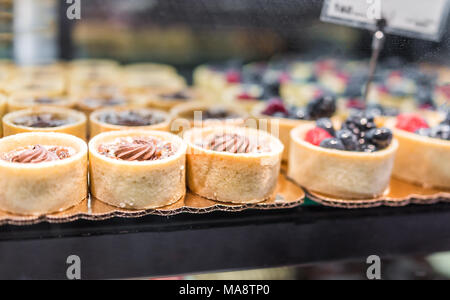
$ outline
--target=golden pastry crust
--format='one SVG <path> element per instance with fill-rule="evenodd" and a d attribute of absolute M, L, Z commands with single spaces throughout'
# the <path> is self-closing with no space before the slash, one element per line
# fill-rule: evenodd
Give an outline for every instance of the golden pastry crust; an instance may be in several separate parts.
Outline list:
<path fill-rule="evenodd" d="M 315 124 L 315 121 L 302 120 L 298 120 L 283 118 L 277 118 L 261 114 L 267 104 L 262 103 L 259 105 L 255 106 L 252 112 L 252 116 L 258 121 L 258 127 L 260 130 L 264 130 L 279 138 L 285 147 L 282 158 L 285 163 L 289 160 L 290 138 L 290 132 L 295 128 L 301 125 Z"/>
<path fill-rule="evenodd" d="M 4 95 L 0 93 L 0 120 L 2 119 L 6 112 L 6 97 Z M 0 139 L 3 135 L 3 133 L 2 122 L 0 122 Z"/>
<path fill-rule="evenodd" d="M 90 115 L 90 121 L 89 125 L 91 138 L 99 134 L 104 132 L 124 130 L 149 130 L 168 131 L 170 125 L 171 119 L 169 114 L 163 111 L 159 110 L 143 108 L 138 109 L 139 112 L 146 112 L 158 115 L 164 120 L 159 123 L 153 125 L 143 126 L 127 126 L 115 125 L 103 122 L 99 118 L 102 114 L 109 113 L 123 112 L 137 110 L 129 107 L 120 107 L 116 108 L 109 108 L 101 109 L 96 111 Z"/>
<path fill-rule="evenodd" d="M 13 163 L 0 159 L 0 203 L 0 209 L 11 213 L 23 215 L 39 215 L 62 211 L 76 205 L 86 198 L 88 189 L 87 182 L 87 146 L 84 141 L 71 135 L 56 133 L 24 133 L 7 137 L 0 140 L 0 154 L 15 150 L 21 147 L 39 144 L 65 147 L 69 147 L 75 150 L 75 154 L 68 158 L 62 160 L 32 164 Z"/>
<path fill-rule="evenodd" d="M 90 141 L 89 148 L 91 191 L 93 196 L 103 202 L 117 207 L 129 209 L 148 209 L 166 206 L 176 202 L 185 196 L 186 190 L 185 166 L 186 158 L 186 144 L 178 137 L 169 133 L 156 131 L 143 131 L 133 130 L 131 131 L 124 131 L 110 132 L 99 134 Z M 175 147 L 176 151 L 173 155 L 165 159 L 150 161 L 126 161 L 107 157 L 99 153 L 98 149 L 100 145 L 113 142 L 119 138 L 126 137 L 154 137 L 170 142 Z"/>
<path fill-rule="evenodd" d="M 192 129 L 185 133 L 184 138 L 188 144 L 187 165 L 188 186 L 191 191 L 203 197 L 216 201 L 236 203 L 254 203 L 264 201 L 273 197 L 279 175 L 283 146 L 279 140 L 265 132 L 247 128 L 234 127 L 211 127 L 200 129 Z M 270 147 L 271 152 L 237 154 L 226 152 L 219 152 L 206 149 L 196 144 L 210 135 L 216 133 L 224 133 L 236 133 L 251 139 L 256 139 L 260 142 Z"/>
<path fill-rule="evenodd" d="M 341 197 L 347 199 L 368 199 L 381 196 L 385 192 L 389 185 L 395 157 L 398 147 L 398 142 L 394 139 L 389 147 L 383 150 L 372 153 L 367 153 L 333 150 L 312 145 L 304 140 L 306 133 L 315 126 L 313 125 L 305 125 L 295 128 L 291 133 L 291 140 L 290 155 L 288 171 L 288 176 L 298 184 L 312 191 L 335 197 Z"/>
<path fill-rule="evenodd" d="M 192 102 L 178 105 L 171 110 L 172 122 L 171 121 L 170 131 L 178 134 L 183 133 L 192 128 L 197 127 L 213 126 L 217 125 L 221 126 L 225 125 L 232 126 L 244 126 L 249 118 L 248 113 L 237 107 L 229 105 L 200 102 Z M 204 115 L 201 113 L 210 110 L 223 110 L 234 116 L 224 120 L 216 119 L 194 120 L 194 117 L 198 116 L 199 117 Z"/>
<path fill-rule="evenodd" d="M 393 129 L 394 135 L 400 144 L 394 166 L 393 176 L 399 179 L 429 188 L 430 187 L 446 189 L 450 189 L 450 141 L 427 137 L 395 128 L 395 120 L 392 119 L 387 122 L 387 126 Z M 438 114 L 427 113 L 428 119 L 431 126 L 437 125 L 442 119 Z"/>
<path fill-rule="evenodd" d="M 74 102 L 76 103 L 76 107 L 83 112 L 88 116 L 92 113 L 97 110 L 106 108 L 135 107 L 146 107 L 147 103 L 141 97 L 135 96 L 128 96 L 121 94 L 114 95 L 106 94 L 79 94 L 77 95 L 73 95 Z"/>
<path fill-rule="evenodd" d="M 12 112 L 4 116 L 3 121 L 3 132 L 4 136 L 8 136 L 28 132 L 53 132 L 70 134 L 80 138 L 86 141 L 87 120 L 86 116 L 82 113 L 75 110 L 57 107 L 38 106 L 28 109 Z M 29 116 L 38 115 L 40 114 L 50 114 L 58 116 L 62 119 L 66 118 L 71 121 L 65 125 L 56 127 L 46 128 L 41 128 L 29 127 L 15 124 L 14 121 L 19 118 Z"/>
<path fill-rule="evenodd" d="M 7 104 L 7 108 L 8 112 L 11 112 L 30 108 L 40 106 L 52 106 L 66 108 L 74 108 L 76 103 L 74 99 L 70 97 L 59 96 L 52 94 L 13 94 L 8 97 Z"/>

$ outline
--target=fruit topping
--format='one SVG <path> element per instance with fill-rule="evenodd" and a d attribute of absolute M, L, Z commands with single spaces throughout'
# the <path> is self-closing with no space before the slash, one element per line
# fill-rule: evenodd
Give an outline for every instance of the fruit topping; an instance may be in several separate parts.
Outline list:
<path fill-rule="evenodd" d="M 335 132 L 333 124 L 331 120 L 327 118 L 322 118 L 316 121 L 316 126 L 325 130 L 331 135 L 334 136 L 335 134 Z"/>
<path fill-rule="evenodd" d="M 414 133 L 423 128 L 430 128 L 430 127 L 424 118 L 417 114 L 402 114 L 397 117 L 397 121 L 396 128 L 410 132 Z"/>
<path fill-rule="evenodd" d="M 269 101 L 267 105 L 265 110 L 263 110 L 262 114 L 270 116 L 282 118 L 286 118 L 298 120 L 315 120 L 323 118 L 328 118 L 334 115 L 336 111 L 336 99 L 331 96 L 322 96 L 310 102 L 306 107 L 286 106 L 280 99 L 276 98 Z"/>
<path fill-rule="evenodd" d="M 333 137 L 332 135 L 322 128 L 316 127 L 316 128 L 309 130 L 306 135 L 305 140 L 310 143 L 316 146 L 318 146 L 325 140 Z"/>
<path fill-rule="evenodd" d="M 227 83 L 233 84 L 238 83 L 241 81 L 241 73 L 239 71 L 235 70 L 231 70 L 226 73 L 226 79 Z"/>
<path fill-rule="evenodd" d="M 330 149 L 346 151 L 367 152 L 373 152 L 385 149 L 391 144 L 393 137 L 391 130 L 387 128 L 377 128 L 372 117 L 365 114 L 357 114 L 349 117 L 344 123 L 340 131 L 335 131 L 335 130 L 330 119 L 319 119 L 316 123 L 316 127 L 307 132 L 305 139 L 309 143 Z"/>
<path fill-rule="evenodd" d="M 340 140 L 336 138 L 329 138 L 324 140 L 320 143 L 320 147 L 321 147 L 338 150 L 345 150 L 345 147 L 341 140 Z"/>
<path fill-rule="evenodd" d="M 310 119 L 316 120 L 320 118 L 328 118 L 332 116 L 336 111 L 336 98 L 332 96 L 328 95 L 326 95 L 315 99 L 315 100 L 311 101 L 307 106 L 306 111 Z"/>
<path fill-rule="evenodd" d="M 262 113 L 262 114 L 266 115 L 273 116 L 277 113 L 281 113 L 284 115 L 288 115 L 288 111 L 286 107 L 283 102 L 279 99 L 273 99 L 271 100 L 270 100 L 266 108 Z"/>

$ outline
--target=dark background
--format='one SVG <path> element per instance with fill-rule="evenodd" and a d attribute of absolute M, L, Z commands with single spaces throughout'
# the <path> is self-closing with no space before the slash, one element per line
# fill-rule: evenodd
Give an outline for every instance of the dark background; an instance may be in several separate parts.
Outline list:
<path fill-rule="evenodd" d="M 181 66 L 193 66 L 204 62 L 238 58 L 246 61 L 263 60 L 282 54 L 292 54 L 313 59 L 323 56 L 331 56 L 355 58 L 367 58 L 370 54 L 371 32 L 324 23 L 319 20 L 323 1 L 315 0 L 131 0 L 127 1 L 113 0 L 91 0 L 82 2 L 82 18 L 79 22 L 68 21 L 65 15 L 65 5 L 62 4 L 61 15 L 62 27 L 61 36 L 62 58 L 105 56 L 118 59 L 124 62 L 143 60 L 159 61 Z M 438 43 L 391 36 L 388 37 L 383 57 L 400 56 L 410 61 L 431 61 L 441 63 L 450 62 L 450 33 L 448 27 L 442 42 Z"/>

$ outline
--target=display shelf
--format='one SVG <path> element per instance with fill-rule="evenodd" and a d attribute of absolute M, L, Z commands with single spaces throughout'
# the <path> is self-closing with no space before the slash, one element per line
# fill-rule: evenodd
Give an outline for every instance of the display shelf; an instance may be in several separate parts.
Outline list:
<path fill-rule="evenodd" d="M 237 213 L 216 212 L 203 215 L 184 214 L 170 217 L 151 216 L 135 219 L 113 219 L 106 221 L 78 221 L 67 224 L 42 224 L 30 226 L 0 226 L 0 279 L 66 279 L 66 258 L 71 255 L 78 255 L 81 259 L 81 274 L 83 279 L 152 277 L 229 270 L 235 270 L 316 263 L 330 261 L 354 259 L 364 261 L 370 254 L 385 257 L 430 253 L 450 250 L 450 204 L 441 204 L 392 208 L 385 207 L 356 210 L 335 209 L 316 205 L 309 205 L 298 208 L 278 211 L 249 211 Z"/>

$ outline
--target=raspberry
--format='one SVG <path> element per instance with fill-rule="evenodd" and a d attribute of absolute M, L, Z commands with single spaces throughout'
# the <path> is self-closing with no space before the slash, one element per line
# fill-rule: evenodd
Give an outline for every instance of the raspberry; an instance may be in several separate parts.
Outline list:
<path fill-rule="evenodd" d="M 283 103 L 280 99 L 274 99 L 270 100 L 266 108 L 262 113 L 265 115 L 272 116 L 276 113 L 278 113 L 280 112 L 284 114 L 288 114 L 288 111 Z"/>
<path fill-rule="evenodd" d="M 231 70 L 233 71 L 228 71 L 226 74 L 226 81 L 229 83 L 239 83 L 241 80 L 241 75 L 239 71 L 235 71 Z"/>
<path fill-rule="evenodd" d="M 237 96 L 238 101 L 239 100 L 254 100 L 254 96 L 253 98 L 249 93 L 243 92 L 241 93 Z"/>
<path fill-rule="evenodd" d="M 318 146 L 326 139 L 333 138 L 333 136 L 325 130 L 321 128 L 317 127 L 316 128 L 309 130 L 306 135 L 305 140 L 305 141 L 317 146 Z"/>
<path fill-rule="evenodd" d="M 396 128 L 404 130 L 409 132 L 413 132 L 413 133 L 420 129 L 426 128 L 430 128 L 430 127 L 426 121 L 420 115 L 416 114 L 402 114 L 397 117 L 397 121 Z"/>

